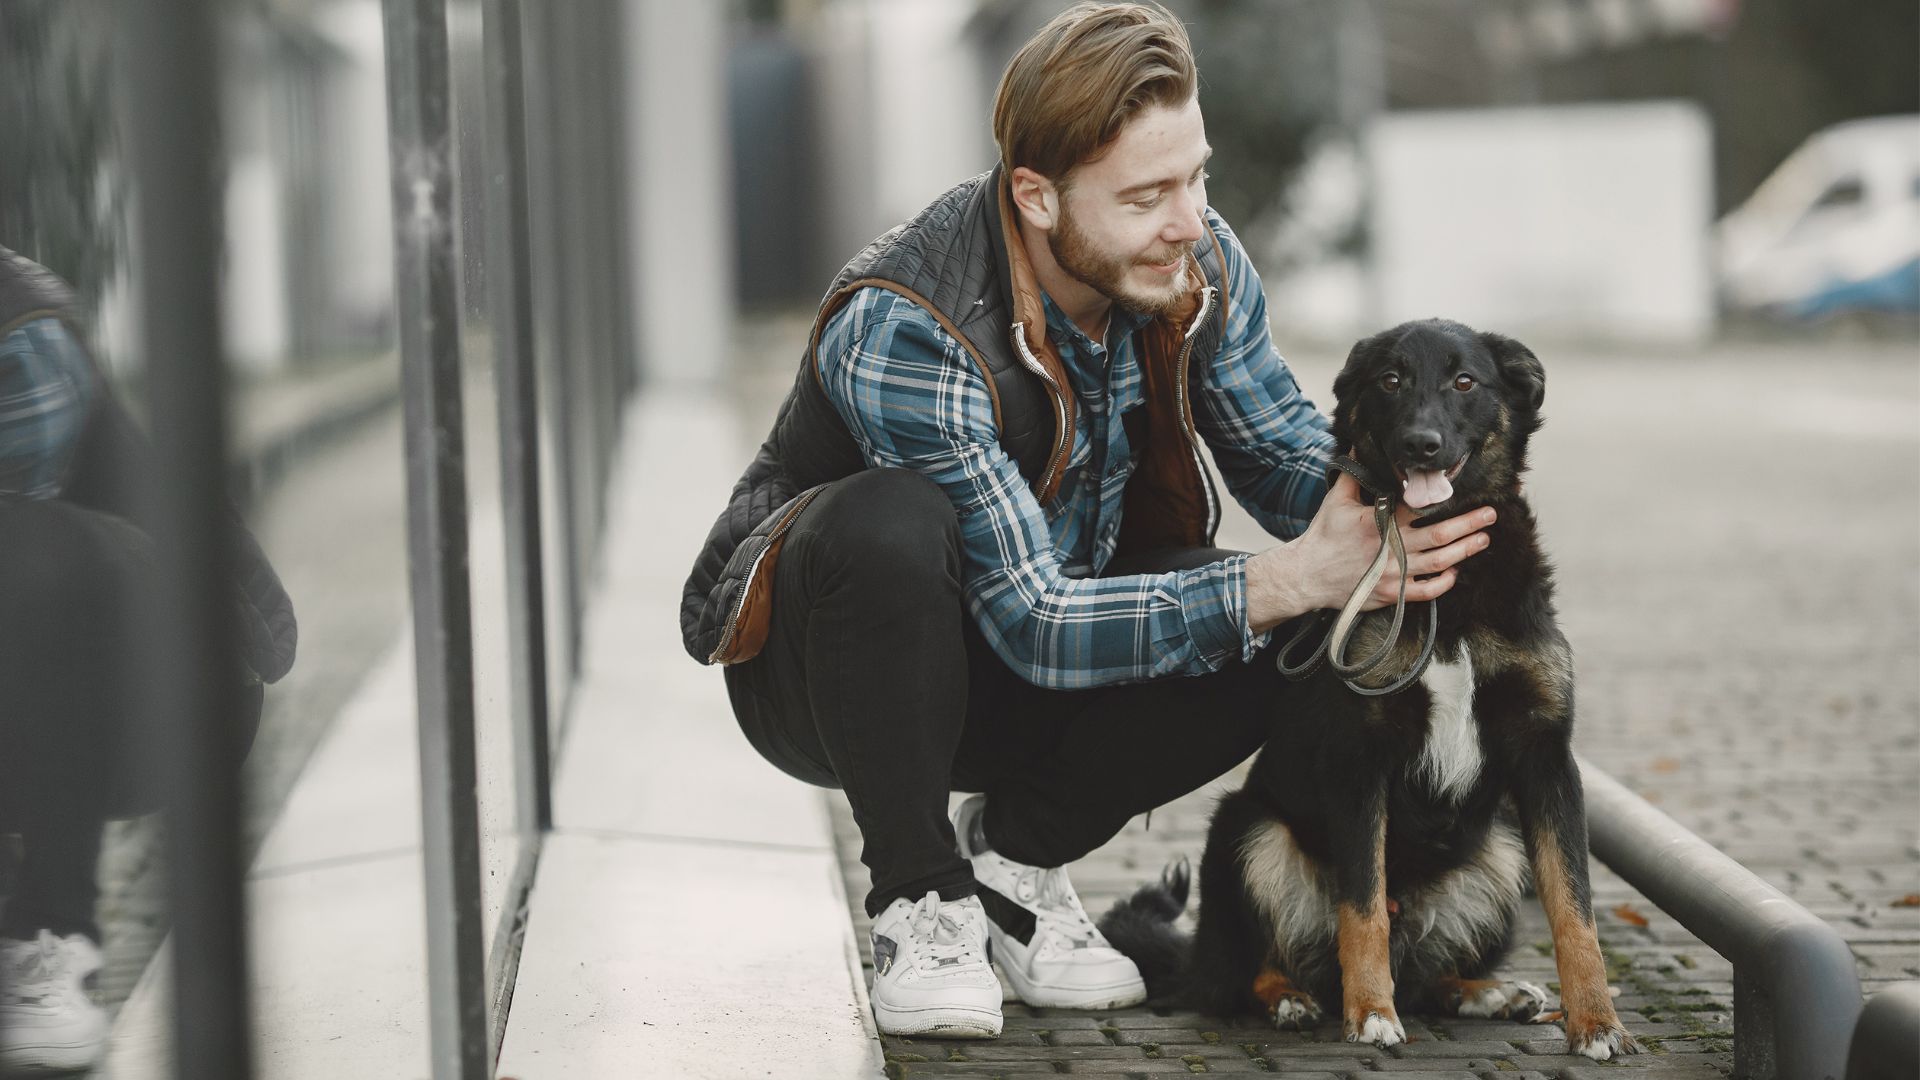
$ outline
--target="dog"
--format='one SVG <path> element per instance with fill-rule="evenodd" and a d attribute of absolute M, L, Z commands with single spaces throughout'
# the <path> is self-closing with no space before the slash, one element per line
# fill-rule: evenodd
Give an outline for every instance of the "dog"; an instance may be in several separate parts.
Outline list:
<path fill-rule="evenodd" d="M 1176 928 L 1192 876 L 1184 860 L 1105 915 L 1100 929 L 1141 967 L 1153 997 L 1223 1015 L 1260 1011 L 1280 1026 L 1307 1026 L 1337 1007 L 1347 1039 L 1389 1046 L 1406 1040 L 1400 1010 L 1564 1023 L 1571 1051 L 1600 1061 L 1639 1050 L 1615 1014 L 1592 913 L 1583 791 L 1571 746 L 1574 683 L 1570 647 L 1556 624 L 1551 572 L 1520 484 L 1529 440 L 1540 426 L 1546 376 L 1538 358 L 1518 341 L 1441 319 L 1404 324 L 1356 343 L 1335 383 L 1334 437 L 1373 478 L 1398 480 L 1397 496 L 1424 524 L 1487 505 L 1498 512 L 1487 549 L 1459 565 L 1455 586 L 1439 600 L 1432 659 L 1417 681 L 1392 696 L 1363 697 L 1326 668 L 1309 678 L 1254 760 L 1245 787 L 1222 798 L 1212 818 L 1200 869 L 1201 908 L 1192 938 Z M 1489 979 L 1507 952 L 1529 873 L 1551 924 L 1563 1005 L 1553 1014 L 1540 986 Z M 1424 612 L 1387 654 L 1386 675 L 1359 677 L 1374 689 L 1417 664 Z M 1352 633 L 1357 656 L 1385 646 L 1392 611 L 1364 614 Z"/>

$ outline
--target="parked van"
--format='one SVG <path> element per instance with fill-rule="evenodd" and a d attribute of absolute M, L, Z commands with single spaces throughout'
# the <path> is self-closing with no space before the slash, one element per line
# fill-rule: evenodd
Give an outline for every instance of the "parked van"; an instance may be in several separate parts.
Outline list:
<path fill-rule="evenodd" d="M 1717 234 L 1722 300 L 1729 308 L 1761 311 L 1796 318 L 1812 318 L 1847 310 L 1920 311 L 1920 114 L 1849 121 L 1816 133 L 1791 154 L 1744 204 L 1721 219 Z"/>

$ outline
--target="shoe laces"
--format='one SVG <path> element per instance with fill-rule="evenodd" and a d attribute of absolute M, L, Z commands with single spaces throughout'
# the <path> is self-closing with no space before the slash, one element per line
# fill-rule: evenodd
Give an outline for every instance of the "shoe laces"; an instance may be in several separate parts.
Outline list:
<path fill-rule="evenodd" d="M 1032 896 L 1038 906 L 1037 921 L 1040 929 L 1051 932 L 1065 948 L 1085 948 L 1106 945 L 1105 940 L 1082 906 L 1063 867 L 1043 868 L 1031 867 L 1022 871 L 1018 886 L 1021 893 Z"/>
<path fill-rule="evenodd" d="M 9 941 L 0 946 L 0 956 L 4 957 L 5 978 L 0 980 L 0 1001 L 9 1004 L 39 1004 L 58 994 L 62 977 L 66 971 L 66 956 L 62 941 L 48 930 L 41 930 L 33 940 Z"/>
<path fill-rule="evenodd" d="M 929 891 L 914 907 L 908 920 L 913 941 L 920 947 L 913 951 L 926 967 L 939 967 L 967 961 L 974 956 L 975 938 L 955 915 L 959 901 L 942 901 L 937 891 Z"/>

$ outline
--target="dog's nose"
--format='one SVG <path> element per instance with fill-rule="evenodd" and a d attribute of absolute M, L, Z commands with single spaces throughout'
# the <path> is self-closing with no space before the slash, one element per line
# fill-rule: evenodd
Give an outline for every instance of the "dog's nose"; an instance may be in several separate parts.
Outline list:
<path fill-rule="evenodd" d="M 1407 433 L 1403 438 L 1402 447 L 1409 459 L 1415 462 L 1425 462 L 1434 458 L 1441 451 L 1442 441 L 1438 432 L 1430 430 L 1416 430 Z"/>

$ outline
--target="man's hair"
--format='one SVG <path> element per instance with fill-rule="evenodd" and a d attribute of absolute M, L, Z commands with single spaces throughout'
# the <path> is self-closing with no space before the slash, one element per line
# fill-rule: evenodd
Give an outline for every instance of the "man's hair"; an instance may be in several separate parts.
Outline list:
<path fill-rule="evenodd" d="M 1195 96 L 1197 77 L 1189 38 L 1182 23 L 1158 3 L 1081 3 L 1061 13 L 1039 30 L 1011 60 L 998 86 L 993 111 L 993 130 L 1005 170 L 1026 166 L 1061 185 L 1074 166 L 1096 159 L 1138 112 L 1150 105 L 1179 108 Z"/>

